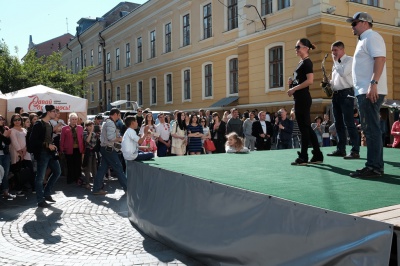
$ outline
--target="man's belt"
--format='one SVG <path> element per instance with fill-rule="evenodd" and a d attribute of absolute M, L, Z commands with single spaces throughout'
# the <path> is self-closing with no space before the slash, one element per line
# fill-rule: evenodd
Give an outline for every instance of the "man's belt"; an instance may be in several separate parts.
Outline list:
<path fill-rule="evenodd" d="M 349 87 L 351 88 L 346 88 L 338 90 L 333 90 L 333 94 L 337 94 L 343 91 L 353 90 L 353 87 Z"/>

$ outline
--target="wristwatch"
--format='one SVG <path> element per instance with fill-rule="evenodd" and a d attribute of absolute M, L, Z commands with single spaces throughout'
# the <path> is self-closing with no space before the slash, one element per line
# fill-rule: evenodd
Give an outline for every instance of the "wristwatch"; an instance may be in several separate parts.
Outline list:
<path fill-rule="evenodd" d="M 378 84 L 378 81 L 374 80 L 371 80 L 370 83 L 371 85 Z"/>

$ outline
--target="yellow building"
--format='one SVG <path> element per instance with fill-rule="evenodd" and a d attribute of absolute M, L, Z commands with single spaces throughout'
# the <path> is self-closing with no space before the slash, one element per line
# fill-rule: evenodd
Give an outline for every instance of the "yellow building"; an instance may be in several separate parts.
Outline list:
<path fill-rule="evenodd" d="M 62 50 L 64 64 L 74 72 L 85 66 L 92 66 L 87 82 L 88 113 L 94 114 L 109 107 L 108 103 L 121 99 L 137 101 L 141 107 L 149 107 L 154 110 L 197 110 L 201 108 L 218 111 L 236 107 L 241 111 L 255 108 L 272 112 L 284 106 L 290 109 L 294 100 L 286 95 L 286 80 L 291 75 L 299 60 L 295 54 L 294 47 L 297 40 L 304 37 L 309 39 L 318 47 L 309 55 L 314 64 L 315 81 L 311 88 L 313 100 L 312 114 L 325 113 L 331 101 L 325 95 L 319 85 L 322 78 L 321 62 L 325 54 L 330 52 L 330 45 L 337 40 L 343 40 L 348 55 L 353 55 L 357 40 L 345 19 L 359 11 L 368 12 L 374 19 L 373 29 L 379 32 L 386 41 L 389 99 L 400 99 L 399 73 L 400 61 L 398 54 L 400 39 L 399 20 L 400 1 L 361 0 L 357 1 L 334 0 L 208 0 L 202 1 L 174 0 L 151 0 L 129 12 L 120 12 L 120 18 L 108 26 L 103 19 L 94 20 L 91 26 L 82 31 Z M 330 55 L 325 64 L 328 74 L 331 69 L 332 61 Z M 122 110 L 130 107 L 122 105 Z"/>

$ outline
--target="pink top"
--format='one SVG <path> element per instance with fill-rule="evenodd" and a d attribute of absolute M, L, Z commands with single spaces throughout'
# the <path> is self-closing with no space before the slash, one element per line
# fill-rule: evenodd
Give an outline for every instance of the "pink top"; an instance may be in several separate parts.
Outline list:
<path fill-rule="evenodd" d="M 395 121 L 392 126 L 391 133 L 393 136 L 394 140 L 392 146 L 392 147 L 396 148 L 400 148 L 400 134 L 399 136 L 400 128 L 400 121 Z"/>
<path fill-rule="evenodd" d="M 145 139 L 140 146 L 145 146 L 149 147 L 145 149 L 143 148 L 141 148 L 139 149 L 145 152 L 155 152 L 157 149 L 157 147 L 154 140 L 152 139 Z"/>
<path fill-rule="evenodd" d="M 71 127 L 68 125 L 63 127 L 61 131 L 60 144 L 60 150 L 62 153 L 69 154 L 69 155 L 73 154 L 73 148 L 74 144 L 73 135 Z M 83 127 L 77 124 L 76 129 L 77 137 L 80 153 L 84 153 L 83 129 Z"/>
<path fill-rule="evenodd" d="M 14 164 L 19 161 L 19 155 L 17 151 L 23 150 L 25 155 L 23 159 L 26 160 L 31 160 L 31 155 L 25 150 L 27 150 L 26 145 L 26 137 L 27 131 L 24 127 L 20 132 L 19 130 L 15 128 L 11 128 L 11 133 L 10 137 L 11 141 L 10 148 L 11 164 Z"/>

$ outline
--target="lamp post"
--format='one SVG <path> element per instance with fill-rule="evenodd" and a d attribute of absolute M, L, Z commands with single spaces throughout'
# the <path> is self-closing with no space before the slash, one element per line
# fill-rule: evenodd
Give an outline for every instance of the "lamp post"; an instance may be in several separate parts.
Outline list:
<path fill-rule="evenodd" d="M 256 6 L 249 4 L 247 4 L 243 7 L 249 8 L 253 7 L 256 11 L 264 27 L 264 30 L 266 30 L 266 18 L 262 18 Z"/>

